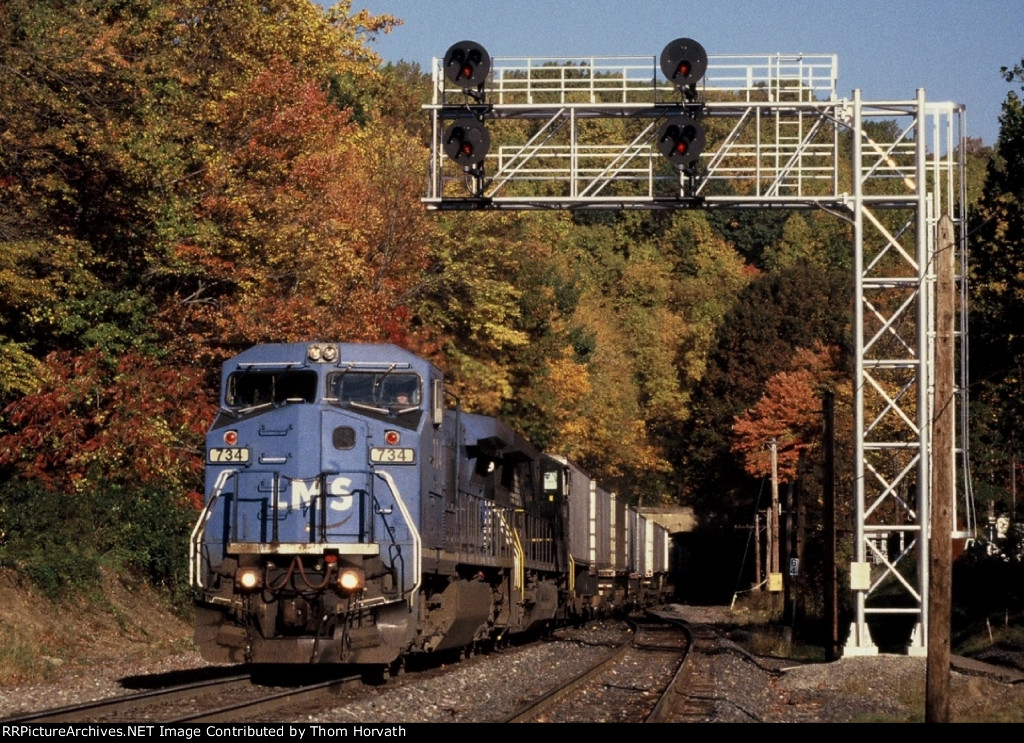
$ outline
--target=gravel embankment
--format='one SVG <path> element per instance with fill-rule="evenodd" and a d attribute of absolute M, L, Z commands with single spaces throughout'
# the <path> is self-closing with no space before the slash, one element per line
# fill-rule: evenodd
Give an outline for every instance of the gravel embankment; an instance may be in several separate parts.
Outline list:
<path fill-rule="evenodd" d="M 783 659 L 753 656 L 723 633 L 716 649 L 706 649 L 696 661 L 702 668 L 702 677 L 714 685 L 715 709 L 712 722 L 893 722 L 924 721 L 927 658 L 888 654 L 844 657 L 832 663 L 795 664 Z M 1024 683 L 1005 681 L 1024 677 L 1015 672 L 1004 673 L 959 659 L 950 673 L 950 722 L 1024 722 Z M 723 607 L 676 606 L 678 613 L 691 623 L 724 627 L 737 623 Z"/>
<path fill-rule="evenodd" d="M 692 659 L 703 685 L 701 692 L 710 710 L 703 722 L 792 722 L 905 721 L 924 720 L 925 658 L 891 655 L 848 657 L 832 663 L 798 665 L 779 659 L 754 656 L 722 634 L 712 647 L 702 647 Z M 444 674 L 421 678 L 410 672 L 377 689 L 361 701 L 293 722 L 480 722 L 500 719 L 537 694 L 555 675 L 566 678 L 577 674 L 596 654 L 606 652 L 613 633 L 592 624 L 568 642 L 540 642 L 525 648 L 469 659 Z M 127 692 L 125 678 L 203 666 L 196 653 L 171 656 L 157 663 L 129 667 L 114 662 L 68 672 L 60 683 L 0 688 L 0 717 Z M 975 674 L 951 672 L 951 717 L 954 722 L 1024 722 L 1024 683 L 1012 684 Z M 684 607 L 680 611 L 690 622 L 714 624 L 717 617 L 700 608 Z"/>

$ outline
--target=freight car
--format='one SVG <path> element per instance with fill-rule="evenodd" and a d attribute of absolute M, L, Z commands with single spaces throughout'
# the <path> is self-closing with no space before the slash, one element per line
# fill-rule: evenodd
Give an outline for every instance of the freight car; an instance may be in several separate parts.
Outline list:
<path fill-rule="evenodd" d="M 197 593 L 195 639 L 202 656 L 211 661 L 259 664 L 341 663 L 393 669 L 412 654 L 470 650 L 525 633 L 662 600 L 668 594 L 669 534 L 599 485 L 568 459 L 542 452 L 497 418 L 462 412 L 437 366 L 391 344 L 314 343 L 258 345 L 223 363 L 219 411 L 206 437 L 206 502 L 190 539 L 190 576 Z"/>

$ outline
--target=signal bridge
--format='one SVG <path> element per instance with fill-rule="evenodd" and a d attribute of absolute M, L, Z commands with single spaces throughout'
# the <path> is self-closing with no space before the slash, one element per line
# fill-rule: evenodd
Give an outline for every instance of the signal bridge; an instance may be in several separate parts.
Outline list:
<path fill-rule="evenodd" d="M 433 100 L 428 106 L 433 126 L 430 179 L 424 203 L 431 209 L 553 209 L 781 206 L 830 208 L 849 213 L 858 197 L 880 206 L 907 204 L 918 199 L 918 149 L 925 146 L 925 137 L 912 137 L 922 116 L 935 126 L 927 168 L 950 181 L 962 132 L 962 106 L 924 102 L 923 90 L 911 101 L 866 102 L 856 90 L 852 99 L 837 98 L 838 61 L 835 55 L 706 56 L 700 49 L 690 75 L 681 85 L 662 76 L 666 57 L 607 57 L 541 59 L 506 57 L 492 59 L 479 47 L 486 65 L 474 67 L 473 78 L 450 79 L 444 58 L 433 61 Z M 662 129 L 669 120 L 682 114 L 697 121 L 696 134 L 707 138 L 691 151 L 699 163 L 678 163 L 659 152 Z M 474 151 L 473 162 L 445 157 L 452 121 L 472 119 L 489 144 Z M 853 154 L 850 140 L 854 131 L 862 152 Z M 694 165 L 688 173 L 677 165 Z M 851 184 L 853 171 L 861 176 Z"/>
<path fill-rule="evenodd" d="M 966 242 L 965 113 L 962 104 L 927 102 L 924 89 L 908 100 L 868 101 L 856 89 L 848 99 L 837 96 L 838 63 L 835 54 L 710 55 L 692 39 L 675 39 L 659 55 L 544 59 L 490 56 L 478 43 L 458 42 L 432 64 L 433 96 L 425 107 L 432 121 L 430 172 L 424 203 L 429 210 L 503 209 L 532 210 L 731 208 L 822 209 L 849 223 L 854 261 L 854 410 L 855 554 L 849 570 L 857 611 L 846 647 L 847 654 L 877 653 L 866 622 L 871 615 L 904 614 L 915 626 L 908 653 L 925 654 L 927 629 L 930 499 L 936 454 L 930 439 L 936 412 L 936 257 L 944 246 L 954 251 L 957 355 L 955 394 L 956 501 L 948 528 L 961 537 L 973 535 L 975 526 L 966 458 Z M 947 246 L 939 244 L 939 222 L 952 225 Z M 897 549 L 879 550 L 883 533 Z"/>

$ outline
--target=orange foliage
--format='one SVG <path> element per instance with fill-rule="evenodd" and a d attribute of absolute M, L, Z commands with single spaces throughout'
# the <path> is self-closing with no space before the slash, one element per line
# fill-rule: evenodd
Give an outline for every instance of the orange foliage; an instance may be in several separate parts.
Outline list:
<path fill-rule="evenodd" d="M 813 350 L 797 349 L 791 370 L 779 372 L 766 382 L 764 395 L 754 406 L 734 419 L 732 452 L 743 457 L 745 470 L 755 477 L 771 475 L 770 441 L 776 441 L 778 475 L 781 483 L 795 480 L 800 453 L 817 444 L 822 428 L 822 392 L 834 384 L 839 377 L 837 349 L 818 345 Z"/>
<path fill-rule="evenodd" d="M 163 318 L 188 343 L 209 340 L 215 345 L 237 347 L 259 342 L 327 338 L 355 341 L 407 341 L 410 314 L 405 304 L 421 280 L 428 258 L 428 224 L 418 203 L 418 172 L 426 158 L 421 151 L 379 123 L 360 130 L 347 112 L 332 105 L 321 88 L 303 79 L 290 64 L 280 61 L 223 105 L 223 128 L 233 134 L 208 171 L 201 215 L 219 225 L 219 238 L 205 246 L 183 245 L 177 252 L 206 280 L 200 292 L 165 307 Z"/>

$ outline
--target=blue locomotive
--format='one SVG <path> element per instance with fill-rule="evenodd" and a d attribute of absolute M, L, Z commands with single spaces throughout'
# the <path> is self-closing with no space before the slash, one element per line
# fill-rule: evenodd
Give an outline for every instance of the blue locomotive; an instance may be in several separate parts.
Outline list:
<path fill-rule="evenodd" d="M 316 343 L 257 345 L 223 364 L 219 411 L 206 437 L 206 503 L 191 538 L 190 573 L 197 592 L 195 642 L 209 661 L 261 664 L 336 663 L 392 668 L 412 654 L 472 650 L 517 633 L 534 631 L 626 606 L 663 599 L 668 591 L 668 533 L 601 487 L 567 459 L 543 453 L 498 419 L 462 412 L 436 366 L 392 344 Z"/>

